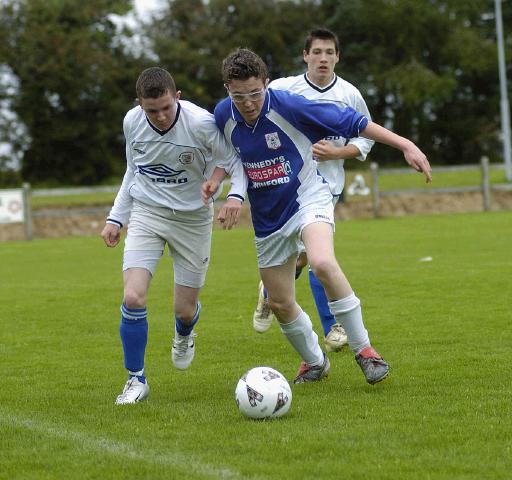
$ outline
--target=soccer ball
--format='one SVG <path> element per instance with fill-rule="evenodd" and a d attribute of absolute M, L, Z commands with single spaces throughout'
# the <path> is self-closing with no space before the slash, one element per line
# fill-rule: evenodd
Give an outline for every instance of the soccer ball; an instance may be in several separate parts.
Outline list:
<path fill-rule="evenodd" d="M 270 367 L 257 367 L 250 370 L 243 375 L 238 382 L 235 392 L 235 399 L 240 411 L 248 417 L 257 419 L 281 417 L 287 413 L 291 405 L 292 397 L 292 393 L 289 385 L 285 377 L 278 371 Z"/>

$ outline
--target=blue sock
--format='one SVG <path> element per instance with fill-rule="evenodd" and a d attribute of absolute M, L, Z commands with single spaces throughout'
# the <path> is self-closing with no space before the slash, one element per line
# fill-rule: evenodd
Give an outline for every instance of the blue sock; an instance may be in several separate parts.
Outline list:
<path fill-rule="evenodd" d="M 138 373 L 144 369 L 144 361 L 146 345 L 147 345 L 148 331 L 147 312 L 146 308 L 134 309 L 129 309 L 124 303 L 121 307 L 121 314 L 120 335 L 124 353 L 124 366 L 130 372 L 134 372 Z M 139 380 L 145 379 L 143 374 L 141 374 Z"/>
<path fill-rule="evenodd" d="M 331 328 L 336 322 L 335 317 L 331 313 L 328 304 L 328 300 L 326 296 L 325 291 L 323 286 L 310 269 L 309 272 L 309 276 L 310 286 L 315 302 L 317 309 L 322 325 L 325 337 L 328 334 Z"/>
<path fill-rule="evenodd" d="M 189 325 L 184 324 L 180 318 L 176 317 L 175 318 L 176 331 L 177 331 L 179 335 L 184 336 L 189 336 L 191 333 L 195 325 L 199 319 L 201 309 L 201 305 L 198 301 L 196 312 L 192 321 Z"/>

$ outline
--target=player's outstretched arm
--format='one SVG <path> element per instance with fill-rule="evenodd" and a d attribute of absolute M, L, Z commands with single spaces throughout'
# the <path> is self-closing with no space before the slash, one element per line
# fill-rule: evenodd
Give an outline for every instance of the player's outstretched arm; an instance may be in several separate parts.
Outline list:
<path fill-rule="evenodd" d="M 365 129 L 361 132 L 361 136 L 389 145 L 402 151 L 405 159 L 414 169 L 424 174 L 426 178 L 426 182 L 429 183 L 432 181 L 432 172 L 431 167 L 426 156 L 413 142 L 406 138 L 400 136 L 381 126 L 380 125 L 370 121 L 367 125 Z"/>
<path fill-rule="evenodd" d="M 120 239 L 120 230 L 119 226 L 113 224 L 107 223 L 101 232 L 101 236 L 108 247 L 115 247 L 119 243 Z"/>

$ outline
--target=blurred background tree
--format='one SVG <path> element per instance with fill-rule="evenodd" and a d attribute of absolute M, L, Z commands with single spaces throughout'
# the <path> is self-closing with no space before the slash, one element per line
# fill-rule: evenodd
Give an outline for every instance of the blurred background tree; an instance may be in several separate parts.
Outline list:
<path fill-rule="evenodd" d="M 327 0 L 322 5 L 333 12 L 326 25 L 340 34 L 344 48 L 344 63 L 342 71 L 346 78 L 361 87 L 374 119 L 397 132 L 416 141 L 436 164 L 476 163 L 484 153 L 494 159 L 502 154 L 499 140 L 499 86 L 494 15 L 494 2 L 490 0 L 447 0 L 418 1 L 412 0 L 352 0 L 340 2 Z M 386 147 L 377 145 L 371 154 L 381 163 L 388 164 L 399 159 L 394 152 Z M 512 2 L 503 2 L 504 25 L 512 25 Z M 509 80 L 512 72 L 512 31 L 508 29 L 508 48 Z"/>
<path fill-rule="evenodd" d="M 434 164 L 477 163 L 483 154 L 501 162 L 499 88 L 493 0 L 274 0 L 162 0 L 155 16 L 122 28 L 116 19 L 130 12 L 133 6 L 130 0 L 92 0 L 80 3 L 75 0 L 3 0 L 0 9 L 0 71 L 10 71 L 17 78 L 17 88 L 0 88 L 0 99 L 9 97 L 11 108 L 25 128 L 23 135 L 8 135 L 11 121 L 0 122 L 0 141 L 10 140 L 17 152 L 22 152 L 22 179 L 37 183 L 94 184 L 122 174 L 125 165 L 121 123 L 134 98 L 134 84 L 140 70 L 150 65 L 159 65 L 171 71 L 183 96 L 212 111 L 216 102 L 225 95 L 220 72 L 222 59 L 238 46 L 251 48 L 261 55 L 269 66 L 271 78 L 300 73 L 306 68 L 302 60 L 303 40 L 309 29 L 324 25 L 339 34 L 342 45 L 342 59 L 336 72 L 358 87 L 366 99 L 374 120 L 417 142 Z M 510 92 L 512 85 L 512 1 L 504 1 L 502 5 Z M 383 165 L 404 164 L 393 149 L 376 145 L 370 157 Z M 138 51 L 132 44 L 138 38 Z"/>
<path fill-rule="evenodd" d="M 315 19 L 320 26 L 323 22 L 323 11 L 319 6 L 319 2 L 286 0 L 279 1 L 263 0 L 256 2 L 249 0 L 213 0 L 206 2 L 199 0 L 175 0 L 167 3 L 159 19 L 147 25 L 145 33 L 162 65 L 172 71 L 179 89 L 183 91 L 184 97 L 195 101 L 212 111 L 216 103 L 226 95 L 221 78 L 221 60 L 238 47 L 246 47 L 252 49 L 262 57 L 268 65 L 271 79 L 303 70 L 302 58 L 303 38 Z"/>
<path fill-rule="evenodd" d="M 11 99 L 11 107 L 25 127 L 26 134 L 16 147 L 23 150 L 21 172 L 24 180 L 36 183 L 59 184 L 93 184 L 115 174 L 119 174 L 124 162 L 118 162 L 124 153 L 121 125 L 122 118 L 133 100 L 133 83 L 139 69 L 138 61 L 125 51 L 123 45 L 115 42 L 116 27 L 111 18 L 111 13 L 124 14 L 131 8 L 129 0 L 89 0 L 85 2 L 70 0 L 32 0 L 5 2 L 0 12 L 0 62 L 9 66 L 19 84 L 17 95 Z"/>

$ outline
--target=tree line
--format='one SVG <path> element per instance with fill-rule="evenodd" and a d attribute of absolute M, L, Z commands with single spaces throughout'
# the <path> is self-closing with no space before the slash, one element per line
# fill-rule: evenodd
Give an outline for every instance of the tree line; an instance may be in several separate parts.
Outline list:
<path fill-rule="evenodd" d="M 304 37 L 310 29 L 324 25 L 339 35 L 342 47 L 337 73 L 361 89 L 374 120 L 417 142 L 434 165 L 476 163 L 483 154 L 501 162 L 499 86 L 493 0 L 258 0 L 170 0 L 151 18 L 122 25 L 117 20 L 133 9 L 131 0 L 3 0 L 0 5 L 0 86 L 0 105 L 9 105 L 19 121 L 3 114 L 0 123 L 0 142 L 8 141 L 21 159 L 20 172 L 5 172 L 6 158 L 0 158 L 0 183 L 29 181 L 35 184 L 95 184 L 121 177 L 125 167 L 122 119 L 135 100 L 135 80 L 142 69 L 157 64 L 171 71 L 184 97 L 212 111 L 217 101 L 225 96 L 220 70 L 222 58 L 240 45 L 255 50 L 268 63 L 271 79 L 304 71 L 302 55 Z M 512 81 L 512 1 L 502 3 L 509 85 Z M 392 149 L 376 145 L 370 157 L 382 165 L 402 163 Z M 7 84 L 6 77 L 15 79 L 15 86 Z"/>

